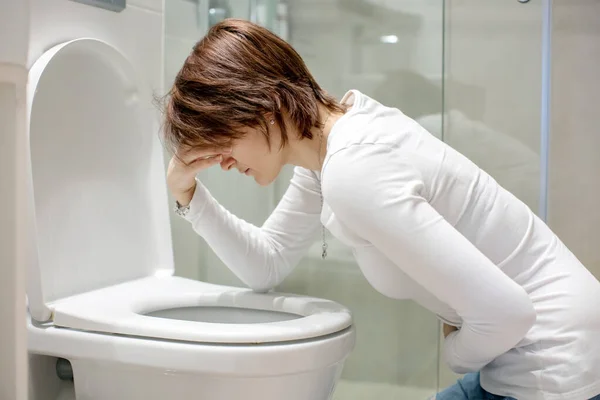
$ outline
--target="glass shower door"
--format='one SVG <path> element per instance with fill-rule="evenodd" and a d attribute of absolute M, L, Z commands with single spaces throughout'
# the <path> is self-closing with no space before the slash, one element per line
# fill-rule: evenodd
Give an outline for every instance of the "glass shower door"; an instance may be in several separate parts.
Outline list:
<path fill-rule="evenodd" d="M 487 172 L 503 186 L 518 197 L 543 218 L 546 207 L 546 159 L 547 149 L 542 146 L 547 126 L 541 122 L 547 120 L 547 110 L 541 98 L 545 94 L 543 80 L 547 77 L 542 69 L 543 59 L 545 0 L 480 1 L 476 0 L 445 0 L 445 59 L 444 122 L 443 137 L 444 141 L 465 155 Z M 440 359 L 440 388 L 445 387 L 454 383 L 457 378 Z M 437 119 L 430 127 L 427 121 L 420 121 L 429 129 L 433 131 L 440 125 Z"/>
<path fill-rule="evenodd" d="M 289 21 L 289 41 L 300 54 L 321 86 L 339 99 L 350 89 L 357 89 L 387 105 L 397 107 L 413 118 L 429 118 L 433 133 L 441 137 L 442 93 L 443 2 L 439 0 L 415 1 L 406 0 L 382 1 L 347 0 L 335 1 L 296 0 L 287 2 Z M 315 237 L 315 245 L 290 276 L 276 290 L 326 298 L 340 302 L 352 310 L 357 330 L 357 345 L 347 362 L 340 382 L 334 396 L 335 400 L 372 399 L 426 399 L 434 394 L 437 387 L 439 326 L 435 316 L 409 301 L 399 301 L 385 297 L 374 290 L 362 275 L 349 249 L 328 235 L 329 256 L 322 261 L 319 238 Z M 289 167 L 273 186 L 276 201 L 283 196 L 293 169 Z"/>

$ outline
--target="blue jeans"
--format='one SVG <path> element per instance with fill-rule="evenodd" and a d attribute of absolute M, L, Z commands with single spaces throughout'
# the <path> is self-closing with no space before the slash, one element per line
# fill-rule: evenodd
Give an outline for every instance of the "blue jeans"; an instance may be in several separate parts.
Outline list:
<path fill-rule="evenodd" d="M 434 400 L 516 400 L 514 398 L 495 395 L 488 392 L 483 389 L 480 384 L 480 376 L 478 372 L 466 375 L 454 385 L 449 387 L 436 395 Z M 589 400 L 600 400 L 600 395 L 599 395 Z"/>

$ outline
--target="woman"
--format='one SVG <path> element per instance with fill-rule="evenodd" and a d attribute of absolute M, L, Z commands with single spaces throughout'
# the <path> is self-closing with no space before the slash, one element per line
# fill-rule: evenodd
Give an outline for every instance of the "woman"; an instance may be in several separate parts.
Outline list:
<path fill-rule="evenodd" d="M 326 228 L 352 249 L 365 278 L 382 294 L 397 299 L 412 299 L 444 320 L 445 358 L 452 371 L 469 374 L 455 386 L 438 395 L 438 399 L 514 398 L 519 399 L 589 399 L 600 394 L 600 284 L 530 209 L 462 155 L 440 141 L 400 111 L 385 106 L 357 91 L 351 91 L 338 103 L 317 85 L 299 55 L 286 43 L 262 27 L 241 20 L 227 20 L 217 25 L 196 45 L 177 76 L 166 106 L 165 139 L 175 153 L 168 169 L 168 185 L 177 203 L 177 212 L 188 220 L 230 269 L 252 289 L 263 292 L 276 286 L 288 275 L 313 242 L 315 234 Z M 275 180 L 285 163 L 297 166 L 285 196 L 262 227 L 253 226 L 226 212 L 195 177 L 200 170 L 218 164 L 225 170 L 236 169 L 266 186 Z M 324 239 L 323 257 L 328 247 Z"/>

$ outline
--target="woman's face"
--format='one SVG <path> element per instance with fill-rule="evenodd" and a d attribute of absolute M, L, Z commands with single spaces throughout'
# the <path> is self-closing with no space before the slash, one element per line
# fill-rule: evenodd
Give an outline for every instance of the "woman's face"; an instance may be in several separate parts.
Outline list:
<path fill-rule="evenodd" d="M 269 133 L 271 140 L 271 146 L 270 148 L 260 128 L 246 128 L 242 130 L 244 136 L 240 139 L 235 140 L 232 145 L 232 153 L 228 156 L 224 156 L 221 166 L 223 170 L 229 170 L 235 167 L 239 172 L 253 177 L 258 184 L 262 186 L 267 186 L 276 179 L 285 163 L 285 149 L 280 149 L 281 139 L 280 132 L 276 125 L 269 125 Z"/>

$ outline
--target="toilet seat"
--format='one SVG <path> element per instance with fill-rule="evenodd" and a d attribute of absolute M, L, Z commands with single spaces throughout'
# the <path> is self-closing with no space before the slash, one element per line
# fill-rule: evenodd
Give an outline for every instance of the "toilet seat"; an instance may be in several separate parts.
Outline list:
<path fill-rule="evenodd" d="M 53 313 L 54 324 L 61 327 L 81 330 L 183 341 L 206 343 L 251 344 L 285 342 L 314 339 L 342 331 L 353 325 L 349 310 L 334 302 L 321 299 L 277 293 L 258 294 L 247 289 L 228 287 L 171 276 L 144 278 L 62 299 L 49 305 Z M 244 309 L 269 311 L 294 315 L 293 320 L 283 315 L 280 321 L 252 323 L 224 323 L 203 322 L 156 317 L 147 315 L 155 311 L 183 307 L 238 307 Z"/>

